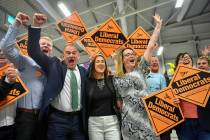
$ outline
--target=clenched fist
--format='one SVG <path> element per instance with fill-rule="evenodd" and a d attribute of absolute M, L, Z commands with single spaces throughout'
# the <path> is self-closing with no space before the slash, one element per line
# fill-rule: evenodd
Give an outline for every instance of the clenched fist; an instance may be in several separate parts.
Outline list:
<path fill-rule="evenodd" d="M 19 13 L 17 14 L 15 20 L 13 24 L 13 26 L 18 27 L 21 25 L 26 25 L 29 21 L 30 18 L 29 17 L 27 14 L 21 12 L 17 12 Z"/>
<path fill-rule="evenodd" d="M 39 13 L 35 13 L 33 17 L 33 26 L 35 27 L 39 27 L 45 23 L 47 22 L 47 16 L 43 14 Z"/>

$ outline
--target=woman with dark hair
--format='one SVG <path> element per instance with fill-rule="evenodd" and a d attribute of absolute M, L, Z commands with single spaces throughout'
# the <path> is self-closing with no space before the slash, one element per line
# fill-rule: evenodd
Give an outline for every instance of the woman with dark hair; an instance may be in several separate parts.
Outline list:
<path fill-rule="evenodd" d="M 183 53 L 179 53 L 176 58 L 175 63 L 175 70 L 179 64 L 181 64 L 187 66 L 193 66 L 193 61 L 192 57 L 189 53 L 185 52 Z"/>
<path fill-rule="evenodd" d="M 88 121 L 88 127 L 89 139 L 92 140 L 119 140 L 121 139 L 120 128 L 120 124 L 117 115 L 116 94 L 113 84 L 113 77 L 109 75 L 108 74 L 108 69 L 105 58 L 101 55 L 97 55 L 92 61 L 89 68 L 89 73 L 87 83 L 87 107 L 88 113 L 87 111 Z"/>
<path fill-rule="evenodd" d="M 174 99 L 175 104 L 176 103 L 179 103 L 185 119 L 185 121 L 176 127 L 176 132 L 179 140 L 210 140 L 210 134 L 209 130 L 206 130 L 201 126 L 200 121 L 200 115 L 198 111 L 198 106 L 196 105 L 180 99 Z M 181 64 L 185 66 L 193 66 L 193 60 L 190 54 L 186 53 L 179 53 L 176 59 L 176 69 L 178 65 Z M 204 121 L 206 120 L 201 120 Z"/>

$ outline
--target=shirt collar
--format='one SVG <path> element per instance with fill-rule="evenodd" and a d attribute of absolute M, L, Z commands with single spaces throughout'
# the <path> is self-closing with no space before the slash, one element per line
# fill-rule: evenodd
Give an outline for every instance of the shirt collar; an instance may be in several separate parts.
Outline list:
<path fill-rule="evenodd" d="M 79 69 L 77 65 L 76 65 L 75 69 L 72 70 L 74 71 L 79 71 Z M 70 70 L 72 69 L 67 69 Z"/>

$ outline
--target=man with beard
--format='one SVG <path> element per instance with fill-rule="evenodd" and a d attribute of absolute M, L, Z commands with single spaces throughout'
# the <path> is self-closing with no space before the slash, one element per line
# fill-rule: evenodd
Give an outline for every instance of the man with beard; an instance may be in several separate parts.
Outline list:
<path fill-rule="evenodd" d="M 42 99 L 42 96 L 44 88 L 44 84 L 46 81 L 44 74 L 44 73 L 40 67 L 31 57 L 22 55 L 21 54 L 17 49 L 16 46 L 16 39 L 19 29 L 21 25 L 26 25 L 26 24 L 29 20 L 29 16 L 23 13 L 19 12 L 16 16 L 14 23 L 9 28 L 5 36 L 1 41 L 0 43 L 0 47 L 8 59 L 13 63 L 20 73 L 21 78 L 29 89 L 29 93 L 20 99 L 18 100 L 17 109 L 16 121 L 15 130 L 15 134 L 16 140 L 33 140 L 38 139 L 39 134 L 36 130 L 40 130 L 38 117 Z M 41 49 L 45 54 L 49 56 L 52 50 L 52 40 L 46 37 L 42 38 L 39 41 Z"/>
<path fill-rule="evenodd" d="M 150 64 L 149 67 L 150 71 L 148 75 L 146 77 L 147 89 L 148 93 L 151 93 L 161 90 L 166 87 L 166 82 L 165 78 L 163 74 L 159 73 L 159 61 L 158 57 L 154 56 L 152 56 L 149 63 Z M 160 139 L 163 140 L 170 140 L 170 131 L 168 131 L 160 135 Z"/>
<path fill-rule="evenodd" d="M 87 125 L 85 115 L 85 80 L 86 72 L 84 68 L 77 65 L 79 58 L 79 52 L 76 47 L 72 44 L 68 44 L 64 49 L 63 56 L 63 61 L 61 61 L 56 57 L 49 57 L 43 53 L 40 49 L 39 38 L 40 40 L 41 28 L 40 28 L 46 21 L 47 17 L 43 14 L 35 13 L 33 17 L 33 24 L 28 30 L 28 36 L 29 34 L 28 43 L 28 52 L 31 57 L 40 65 L 46 74 L 47 78 L 47 83 L 44 91 L 43 102 L 40 113 L 41 117 L 47 118 L 48 122 L 48 140 L 69 140 L 67 139 L 76 140 L 85 140 L 84 130 L 87 130 Z"/>
<path fill-rule="evenodd" d="M 0 139 L 3 140 L 13 140 L 14 138 L 14 134 L 13 136 L 14 130 L 14 121 L 16 113 L 16 102 L 13 103 L 5 107 L 0 110 Z M 9 64 L 9 68 L 6 70 L 5 75 L 6 76 L 1 77 L 0 84 L 0 101 L 4 100 L 13 86 L 14 86 L 18 73 L 16 69 L 14 68 L 13 64 Z M 0 52 L 0 68 L 1 68 L 9 63 L 9 62 L 2 53 L 1 49 Z"/>

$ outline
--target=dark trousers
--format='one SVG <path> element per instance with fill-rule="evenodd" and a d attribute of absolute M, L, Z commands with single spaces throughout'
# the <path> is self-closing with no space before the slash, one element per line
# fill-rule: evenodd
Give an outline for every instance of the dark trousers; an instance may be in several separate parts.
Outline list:
<path fill-rule="evenodd" d="M 67 113 L 57 110 L 54 109 L 49 116 L 48 121 L 48 130 L 47 137 L 48 135 L 48 140 L 85 140 L 85 138 L 84 134 L 82 130 L 82 121 L 79 116 L 80 116 L 79 113 Z"/>
<path fill-rule="evenodd" d="M 198 119 L 186 119 L 185 121 L 176 127 L 176 132 L 179 140 L 210 140 L 210 131 L 205 130 L 200 126 L 199 121 Z"/>
<path fill-rule="evenodd" d="M 169 130 L 165 132 L 160 135 L 160 140 L 171 140 L 170 136 L 171 130 Z"/>
<path fill-rule="evenodd" d="M 39 128 L 40 124 L 38 118 L 38 114 L 35 114 L 31 112 L 27 112 L 17 111 L 16 119 L 15 130 L 15 136 L 16 140 L 38 140 L 40 135 L 39 132 L 40 129 Z"/>
<path fill-rule="evenodd" d="M 0 140 L 14 140 L 14 126 L 12 125 L 8 126 L 6 126 L 0 127 Z"/>

